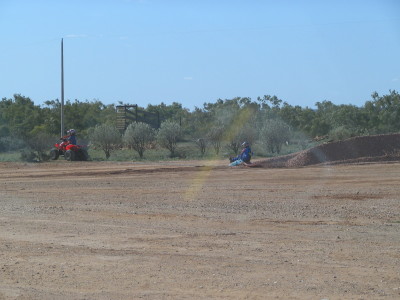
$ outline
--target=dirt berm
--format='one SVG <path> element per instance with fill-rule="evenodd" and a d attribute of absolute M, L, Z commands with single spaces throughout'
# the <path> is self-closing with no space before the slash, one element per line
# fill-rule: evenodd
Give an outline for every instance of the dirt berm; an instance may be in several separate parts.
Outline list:
<path fill-rule="evenodd" d="M 399 149 L 400 151 L 400 134 L 387 134 L 385 135 L 363 136 L 355 137 L 345 140 L 337 142 L 325 143 L 303 151 L 283 156 L 271 158 L 257 162 L 257 166 L 264 167 L 301 167 L 310 165 L 323 164 L 358 163 L 364 162 L 389 161 L 396 161 L 400 160 Z"/>

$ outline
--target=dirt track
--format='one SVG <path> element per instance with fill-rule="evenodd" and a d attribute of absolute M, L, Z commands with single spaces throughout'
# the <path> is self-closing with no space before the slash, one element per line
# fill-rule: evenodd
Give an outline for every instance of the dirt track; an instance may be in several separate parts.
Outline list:
<path fill-rule="evenodd" d="M 400 163 L 326 166 L 293 169 L 227 168 L 222 161 L 215 166 L 201 167 L 205 162 L 180 162 L 159 164 L 72 162 L 61 161 L 41 164 L 0 163 L 0 299 L 293 299 L 400 299 Z"/>

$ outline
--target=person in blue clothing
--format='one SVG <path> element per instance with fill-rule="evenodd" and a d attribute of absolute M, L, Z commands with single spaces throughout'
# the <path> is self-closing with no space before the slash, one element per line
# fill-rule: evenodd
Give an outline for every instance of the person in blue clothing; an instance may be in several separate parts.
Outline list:
<path fill-rule="evenodd" d="M 69 144 L 75 145 L 77 144 L 76 137 L 76 131 L 73 129 L 71 129 L 67 131 L 68 136 L 67 137 L 68 142 L 69 140 Z"/>
<path fill-rule="evenodd" d="M 253 153 L 248 142 L 243 142 L 242 145 L 243 148 L 240 154 L 236 157 L 232 157 L 229 159 L 231 163 L 240 160 L 245 163 L 250 163 L 251 157 L 253 154 Z"/>

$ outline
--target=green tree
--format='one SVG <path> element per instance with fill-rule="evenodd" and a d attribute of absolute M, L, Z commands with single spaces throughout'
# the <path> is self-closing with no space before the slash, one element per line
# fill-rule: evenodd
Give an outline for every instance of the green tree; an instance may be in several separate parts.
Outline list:
<path fill-rule="evenodd" d="M 284 103 L 279 112 L 279 116 L 281 119 L 283 121 L 291 127 L 294 128 L 300 129 L 301 127 L 301 119 L 300 117 L 302 113 L 303 108 L 299 106 L 292 106 L 285 102 Z"/>
<path fill-rule="evenodd" d="M 104 152 L 107 160 L 110 158 L 111 152 L 115 150 L 120 148 L 122 140 L 121 139 L 121 135 L 114 125 L 104 124 L 100 124 L 102 125 L 97 125 L 89 131 L 89 137 L 92 144 L 96 147 L 101 148 Z"/>
<path fill-rule="evenodd" d="M 336 127 L 329 132 L 329 137 L 331 140 L 338 141 L 343 140 L 349 138 L 353 135 L 352 131 L 347 128 L 344 126 L 338 126 L 340 127 Z"/>
<path fill-rule="evenodd" d="M 15 151 L 20 150 L 26 147 L 26 139 L 22 139 L 17 137 L 11 136 L 3 136 L 5 137 L 0 137 L 0 152 L 4 152 Z"/>
<path fill-rule="evenodd" d="M 30 149 L 32 150 L 38 161 L 42 161 L 47 160 L 49 159 L 49 155 L 48 153 L 49 147 L 52 143 L 54 139 L 52 135 L 44 131 L 37 130 L 34 134 L 31 134 L 27 139 L 27 143 Z"/>
<path fill-rule="evenodd" d="M 205 153 L 207 149 L 208 144 L 208 140 L 205 138 L 200 138 L 195 140 L 195 144 L 199 150 L 200 151 L 200 155 L 203 156 L 204 156 Z"/>
<path fill-rule="evenodd" d="M 297 117 L 298 123 L 299 123 L 298 130 L 312 137 L 315 136 L 315 129 L 313 125 L 314 120 L 316 117 L 316 111 L 308 107 L 307 107 L 300 110 Z"/>
<path fill-rule="evenodd" d="M 215 125 L 209 131 L 207 137 L 213 147 L 216 154 L 217 155 L 218 155 L 220 151 L 224 133 L 224 127 Z"/>
<path fill-rule="evenodd" d="M 159 113 L 163 120 L 171 120 L 176 122 L 179 123 L 181 119 L 188 111 L 188 110 L 182 107 L 182 104 L 175 102 L 174 101 L 171 105 L 167 105 L 163 102 L 160 103 L 162 104 L 157 105 L 153 105 L 149 104 L 146 109 L 146 111 L 153 113 Z"/>
<path fill-rule="evenodd" d="M 184 122 L 185 127 L 185 131 L 191 138 L 204 137 L 206 136 L 213 124 L 213 118 L 211 114 L 212 113 L 207 112 L 200 108 L 196 107 L 195 107 L 194 111 L 191 112 L 188 116 L 185 123 Z"/>
<path fill-rule="evenodd" d="M 150 148 L 152 144 L 155 139 L 155 133 L 153 128 L 149 125 L 145 123 L 139 122 L 137 123 L 133 123 L 128 126 L 125 132 L 123 137 L 124 143 L 128 146 L 132 148 L 139 154 L 140 158 L 143 158 L 144 151 Z"/>
<path fill-rule="evenodd" d="M 242 143 L 246 141 L 247 142 L 251 144 L 253 144 L 256 139 L 257 135 L 256 128 L 250 124 L 248 124 L 250 123 L 246 124 L 242 127 L 236 129 L 236 131 L 230 133 L 228 137 L 227 144 L 227 148 L 233 152 L 233 153 L 238 154 L 239 150 L 241 147 Z"/>
<path fill-rule="evenodd" d="M 3 134 L 9 133 L 10 134 L 17 137 L 28 137 L 30 131 L 37 125 L 41 125 L 43 122 L 43 116 L 40 107 L 35 105 L 30 98 L 15 94 L 12 99 L 8 99 L 4 98 L 0 101 L 0 126 L 2 129 Z"/>
<path fill-rule="evenodd" d="M 172 157 L 174 157 L 176 152 L 177 144 L 177 143 L 181 137 L 182 133 L 181 129 L 178 123 L 171 121 L 166 121 L 162 123 L 160 128 L 157 133 L 157 140 L 160 146 L 170 151 L 171 158 Z"/>
<path fill-rule="evenodd" d="M 272 120 L 267 120 L 262 129 L 260 133 L 260 139 L 270 153 L 280 153 L 282 145 L 290 139 L 290 131 L 289 126 L 282 121 L 278 119 L 270 119 Z"/>
<path fill-rule="evenodd" d="M 86 134 L 87 130 L 99 124 L 113 124 L 115 119 L 115 109 L 114 105 L 105 105 L 101 102 L 97 100 L 91 101 L 92 102 L 86 101 L 82 102 L 77 100 L 73 102 L 67 100 L 64 106 L 64 122 L 66 129 L 73 128 L 79 132 L 81 136 Z M 60 125 L 61 104 L 58 99 L 54 100 L 45 101 L 45 106 L 43 109 L 46 113 L 44 123 L 48 129 L 55 133 L 59 133 Z"/>
<path fill-rule="evenodd" d="M 158 114 L 161 123 L 165 121 L 172 121 L 177 123 L 181 126 L 182 134 L 192 135 L 193 131 L 190 123 L 191 115 L 188 109 L 182 107 L 182 104 L 174 102 L 170 105 L 166 105 L 163 101 L 160 105 L 153 105 L 149 104 L 146 109 L 147 112 L 155 114 Z"/>
<path fill-rule="evenodd" d="M 369 130 L 377 133 L 381 133 L 398 132 L 400 129 L 400 95 L 398 92 L 390 90 L 390 94 L 381 96 L 375 91 L 372 95 L 373 100 L 366 102 L 364 107 L 366 116 L 368 120 L 367 124 Z"/>

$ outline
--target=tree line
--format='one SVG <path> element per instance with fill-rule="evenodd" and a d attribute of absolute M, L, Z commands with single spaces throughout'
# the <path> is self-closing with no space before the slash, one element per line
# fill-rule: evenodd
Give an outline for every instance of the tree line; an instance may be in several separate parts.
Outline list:
<path fill-rule="evenodd" d="M 205 103 L 191 111 L 179 103 L 151 105 L 139 108 L 144 111 L 160 114 L 167 123 L 179 125 L 179 140 L 193 140 L 202 154 L 208 146 L 218 155 L 222 148 L 228 148 L 233 153 L 237 153 L 243 140 L 262 144 L 268 153 L 280 153 L 283 144 L 292 140 L 300 141 L 320 137 L 328 137 L 334 141 L 354 136 L 400 132 L 400 96 L 398 92 L 390 90 L 388 94 L 382 96 L 374 92 L 370 99 L 361 107 L 349 104 L 336 105 L 330 101 L 317 102 L 314 108 L 297 106 L 293 106 L 275 96 L 266 95 L 255 100 L 244 97 L 238 97 L 231 99 L 219 99 L 212 103 Z M 37 105 L 28 97 L 16 94 L 11 98 L 3 98 L 0 102 L 0 151 L 8 151 L 18 149 L 28 142 L 33 143 L 40 136 L 54 137 L 59 136 L 61 104 L 58 99 L 46 101 L 43 105 Z M 64 106 L 65 126 L 78 130 L 80 138 L 94 137 L 94 130 L 100 126 L 115 127 L 116 115 L 116 104 L 105 105 L 100 100 L 86 101 L 66 101 Z M 130 128 L 129 135 L 125 132 L 119 132 L 122 139 L 132 147 L 133 137 L 146 129 Z M 154 137 L 158 134 L 155 130 Z M 171 154 L 175 151 L 172 147 Z"/>

